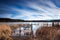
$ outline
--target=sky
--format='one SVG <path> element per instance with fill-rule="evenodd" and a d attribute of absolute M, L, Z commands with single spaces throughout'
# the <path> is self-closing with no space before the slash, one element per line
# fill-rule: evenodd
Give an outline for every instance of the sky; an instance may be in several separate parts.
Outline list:
<path fill-rule="evenodd" d="M 17 19 L 30 20 L 49 20 L 60 19 L 60 0 L 0 0 L 0 18 L 8 18 Z"/>

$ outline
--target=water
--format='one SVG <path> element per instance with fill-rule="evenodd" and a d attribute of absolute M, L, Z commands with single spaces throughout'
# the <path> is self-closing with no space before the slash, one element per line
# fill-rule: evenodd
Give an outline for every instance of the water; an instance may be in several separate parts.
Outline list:
<path fill-rule="evenodd" d="M 11 24 L 9 25 L 18 24 L 32 24 L 33 35 L 34 34 L 35 35 L 37 29 L 44 26 L 48 26 L 48 27 L 52 26 L 52 22 L 0 22 L 0 24 Z M 18 29 L 18 28 L 17 27 L 17 29 Z M 23 33 L 22 32 L 22 34 L 23 34 Z"/>

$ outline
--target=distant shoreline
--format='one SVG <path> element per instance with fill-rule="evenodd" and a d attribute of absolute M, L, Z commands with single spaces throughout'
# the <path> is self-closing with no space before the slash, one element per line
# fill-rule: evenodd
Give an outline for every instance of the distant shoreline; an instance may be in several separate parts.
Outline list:
<path fill-rule="evenodd" d="M 0 22 L 60 22 L 60 19 L 56 20 L 58 19 L 54 20 L 26 20 L 16 19 L 4 18 L 0 18 Z"/>

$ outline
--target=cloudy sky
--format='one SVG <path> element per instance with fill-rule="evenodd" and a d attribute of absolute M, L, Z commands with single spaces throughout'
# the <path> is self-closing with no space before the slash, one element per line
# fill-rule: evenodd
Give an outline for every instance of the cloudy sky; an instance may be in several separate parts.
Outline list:
<path fill-rule="evenodd" d="M 7 18 L 18 19 L 31 20 L 51 20 L 54 19 L 52 20 L 56 19 L 60 19 L 60 0 L 0 0 L 0 18 Z"/>

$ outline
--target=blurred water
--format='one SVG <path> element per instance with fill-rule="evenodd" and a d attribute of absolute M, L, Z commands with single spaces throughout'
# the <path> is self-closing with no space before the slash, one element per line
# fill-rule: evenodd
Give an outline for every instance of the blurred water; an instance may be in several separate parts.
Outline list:
<path fill-rule="evenodd" d="M 52 22 L 0 22 L 0 24 L 12 24 L 10 25 L 17 24 L 32 24 L 33 35 L 34 34 L 35 35 L 37 29 L 44 26 L 45 26 L 49 26 L 47 27 L 52 26 Z M 19 30 L 19 28 L 16 29 Z M 20 33 L 23 34 L 23 32 Z M 23 29 L 22 27 L 21 29 Z M 48 24 L 49 25 L 47 25 L 47 24 Z M 18 33 L 18 32 L 17 31 L 17 33 Z"/>

